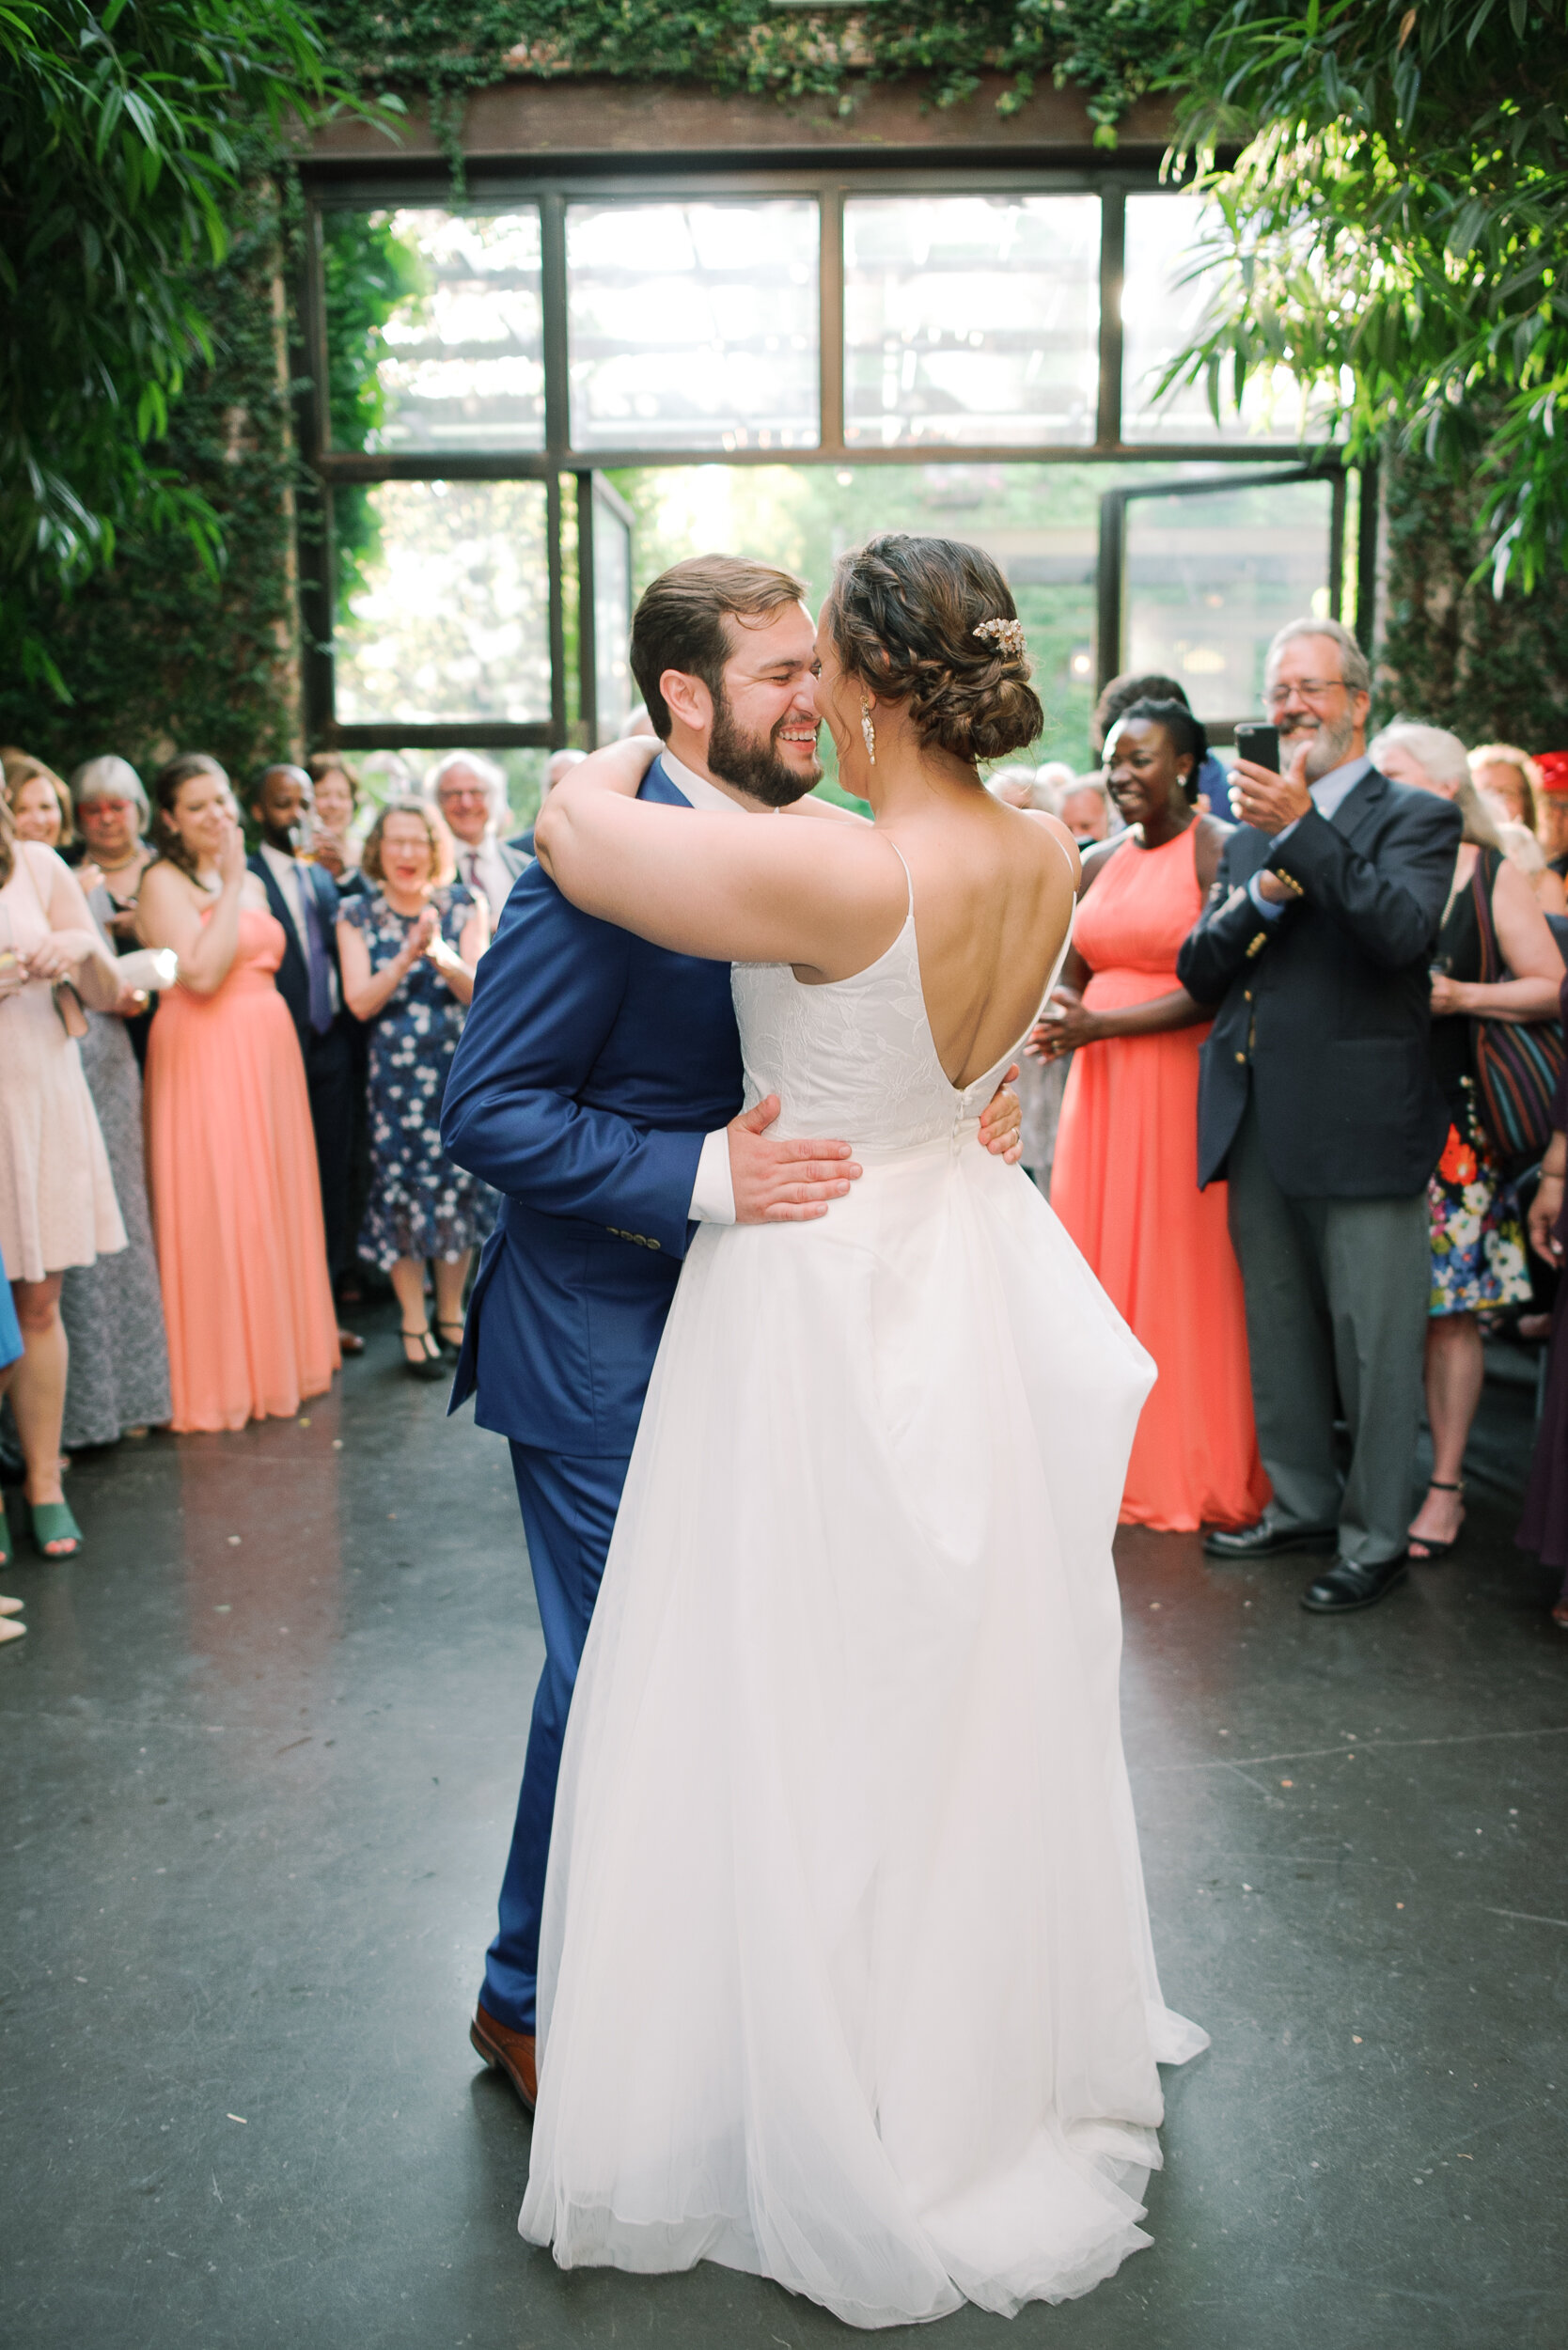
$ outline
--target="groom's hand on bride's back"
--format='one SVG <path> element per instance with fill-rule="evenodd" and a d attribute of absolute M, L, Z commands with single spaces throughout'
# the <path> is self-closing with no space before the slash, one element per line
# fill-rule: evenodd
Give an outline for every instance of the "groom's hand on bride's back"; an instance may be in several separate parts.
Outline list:
<path fill-rule="evenodd" d="M 727 1132 L 737 1224 L 816 1219 L 826 1214 L 833 1199 L 843 1197 L 862 1171 L 848 1142 L 837 1139 L 776 1138 L 766 1132 L 778 1119 L 781 1104 L 777 1096 L 770 1096 L 731 1121 Z"/>

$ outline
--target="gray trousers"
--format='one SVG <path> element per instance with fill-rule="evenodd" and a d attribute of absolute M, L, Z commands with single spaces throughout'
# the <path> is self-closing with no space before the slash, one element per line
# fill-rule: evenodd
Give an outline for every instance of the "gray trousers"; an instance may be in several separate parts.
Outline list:
<path fill-rule="evenodd" d="M 1253 1398 L 1261 1455 L 1274 1489 L 1269 1523 L 1340 1530 L 1340 1555 L 1359 1564 L 1376 1564 L 1403 1553 L 1412 1506 L 1414 1456 L 1422 1413 L 1422 1374 L 1430 1279 L 1428 1198 L 1288 1198 L 1279 1189 L 1266 1165 L 1254 1104 L 1250 1101 L 1229 1159 L 1229 1223 L 1244 1282 Z M 1348 1472 L 1341 1482 L 1335 1452 L 1336 1389 L 1351 1438 Z"/>

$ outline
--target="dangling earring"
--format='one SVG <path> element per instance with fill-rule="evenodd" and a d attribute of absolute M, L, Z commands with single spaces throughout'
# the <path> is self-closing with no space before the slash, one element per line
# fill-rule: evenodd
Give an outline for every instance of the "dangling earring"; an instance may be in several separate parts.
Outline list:
<path fill-rule="evenodd" d="M 862 704 L 861 728 L 870 765 L 875 766 L 875 734 L 869 699 L 863 695 Z"/>

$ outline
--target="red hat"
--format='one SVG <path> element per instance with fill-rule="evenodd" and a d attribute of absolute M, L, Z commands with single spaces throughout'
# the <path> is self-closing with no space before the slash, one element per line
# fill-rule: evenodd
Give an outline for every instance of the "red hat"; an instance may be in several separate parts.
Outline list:
<path fill-rule="evenodd" d="M 1537 754 L 1536 760 L 1542 789 L 1552 794 L 1568 794 L 1568 751 L 1554 751 Z"/>

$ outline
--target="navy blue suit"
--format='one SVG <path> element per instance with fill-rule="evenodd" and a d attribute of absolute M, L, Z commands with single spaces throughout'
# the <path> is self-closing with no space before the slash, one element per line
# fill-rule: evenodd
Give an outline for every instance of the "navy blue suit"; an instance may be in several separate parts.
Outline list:
<path fill-rule="evenodd" d="M 452 1409 L 475 1393 L 477 1423 L 509 1437 L 547 1653 L 535 1702 L 518 1812 L 481 1998 L 487 2012 L 518 2031 L 534 2031 L 538 1935 L 558 1762 L 571 1696 L 655 1354 L 692 1230 L 686 1217 L 704 1136 L 738 1114 L 743 1073 L 727 964 L 674 954 L 574 909 L 536 863 L 516 883 L 484 961 L 444 1097 L 442 1130 L 447 1153 L 505 1195 L 503 1210 L 480 1260 L 454 1386 Z M 639 795 L 663 804 L 688 805 L 656 760 Z"/>

